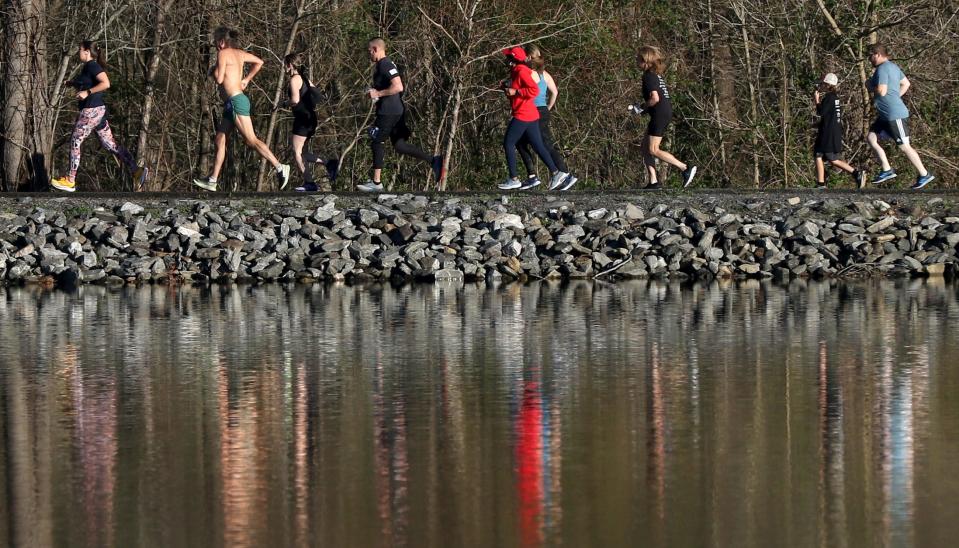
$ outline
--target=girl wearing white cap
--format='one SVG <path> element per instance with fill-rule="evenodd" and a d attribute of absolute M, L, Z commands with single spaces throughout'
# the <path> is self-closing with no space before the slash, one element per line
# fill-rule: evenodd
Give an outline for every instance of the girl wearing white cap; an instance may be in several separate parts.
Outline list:
<path fill-rule="evenodd" d="M 815 90 L 814 99 L 819 120 L 814 149 L 817 175 L 817 188 L 826 189 L 825 176 L 825 162 L 850 174 L 860 189 L 864 187 L 866 179 L 865 173 L 854 168 L 842 159 L 843 139 L 842 112 L 841 103 L 837 92 L 838 78 L 835 73 L 827 73 Z"/>

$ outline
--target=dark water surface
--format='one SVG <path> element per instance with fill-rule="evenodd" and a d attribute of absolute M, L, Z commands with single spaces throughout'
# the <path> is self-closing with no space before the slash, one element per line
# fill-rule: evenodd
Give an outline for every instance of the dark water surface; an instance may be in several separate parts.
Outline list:
<path fill-rule="evenodd" d="M 959 535 L 959 295 L 948 282 L 900 282 L 676 285 L 661 283 L 403 287 L 285 286 L 196 289 L 83 287 L 76 293 L 0 288 L 0 545 L 25 546 L 555 546 L 953 546 Z"/>

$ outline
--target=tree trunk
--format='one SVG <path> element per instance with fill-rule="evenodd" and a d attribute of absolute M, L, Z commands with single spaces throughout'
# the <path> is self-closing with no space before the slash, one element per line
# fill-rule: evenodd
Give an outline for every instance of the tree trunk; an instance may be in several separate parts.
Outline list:
<path fill-rule="evenodd" d="M 751 45 L 745 18 L 745 6 L 740 4 L 735 7 L 736 12 L 740 22 L 741 37 L 743 42 L 746 77 L 749 89 L 750 107 L 751 145 L 751 151 L 753 163 L 753 185 L 758 188 L 760 185 L 760 162 L 758 125 L 758 109 L 755 85 L 753 79 L 753 75 L 751 57 Z"/>
<path fill-rule="evenodd" d="M 725 60 L 728 67 L 729 49 L 724 45 L 718 46 L 716 40 L 713 5 L 711 0 L 707 2 L 708 18 L 708 33 L 709 71 L 712 93 L 712 102 L 713 114 L 718 132 L 718 142 L 722 173 L 721 181 L 723 186 L 728 186 L 729 180 L 725 133 L 724 129 L 725 119 L 721 105 L 720 97 L 722 93 L 722 103 L 727 106 L 732 105 L 735 97 L 733 83 L 730 78 L 725 77 L 725 70 L 721 81 L 716 81 L 720 73 L 717 69 L 717 47 L 722 47 L 721 51 L 725 54 Z"/>
<path fill-rule="evenodd" d="M 160 52 L 162 45 L 166 15 L 172 3 L 172 0 L 161 0 L 158 4 L 152 41 L 150 61 L 147 66 L 147 71 L 144 86 L 144 100 L 142 109 L 141 124 L 138 139 L 136 160 L 138 165 L 144 165 L 148 164 L 147 155 L 147 144 L 155 95 L 155 82 L 160 60 Z"/>
<path fill-rule="evenodd" d="M 30 98 L 32 129 L 30 169 L 33 181 L 33 190 L 45 189 L 49 185 L 54 127 L 53 122 L 55 115 L 49 90 L 49 85 L 46 41 L 43 37 L 47 36 L 47 0 L 33 0 L 32 35 L 37 38 L 33 41 L 32 56 L 32 67 L 30 73 L 31 91 Z"/>
<path fill-rule="evenodd" d="M 5 25 L 7 64 L 4 82 L 3 135 L 3 190 L 15 190 L 18 185 L 23 153 L 27 148 L 25 143 L 26 125 L 26 115 L 28 108 L 28 92 L 26 86 L 29 81 L 29 45 L 34 39 L 29 22 L 33 2 L 29 0 L 11 0 L 5 18 Z"/>
<path fill-rule="evenodd" d="M 783 186 L 788 188 L 789 182 L 788 156 L 789 150 L 790 118 L 788 97 L 789 89 L 788 71 L 786 54 L 786 46 L 780 35 L 779 40 L 781 60 L 781 87 L 780 107 L 781 113 L 782 149 L 782 162 Z"/>

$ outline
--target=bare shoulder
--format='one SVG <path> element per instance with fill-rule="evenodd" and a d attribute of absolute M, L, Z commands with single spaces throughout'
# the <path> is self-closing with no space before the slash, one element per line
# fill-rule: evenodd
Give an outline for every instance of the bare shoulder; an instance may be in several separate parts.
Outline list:
<path fill-rule="evenodd" d="M 238 55 L 237 57 L 238 50 L 230 48 L 226 48 L 219 51 L 218 56 L 218 60 L 221 64 L 229 66 L 230 65 L 234 65 L 237 63 Z"/>
<path fill-rule="evenodd" d="M 237 53 L 238 58 L 247 63 L 252 63 L 261 62 L 261 59 L 257 56 L 251 53 L 244 50 L 235 50 Z"/>

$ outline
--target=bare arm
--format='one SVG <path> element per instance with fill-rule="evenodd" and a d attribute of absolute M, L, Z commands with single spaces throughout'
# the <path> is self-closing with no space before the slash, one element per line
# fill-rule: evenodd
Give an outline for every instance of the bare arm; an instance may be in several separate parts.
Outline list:
<path fill-rule="evenodd" d="M 391 81 L 390 87 L 385 90 L 378 90 L 370 89 L 370 98 L 380 98 L 398 94 L 404 92 L 404 87 L 400 76 L 396 76 Z"/>
<path fill-rule="evenodd" d="M 243 64 L 249 64 L 253 65 L 246 77 L 241 80 L 241 85 L 242 89 L 245 89 L 262 67 L 264 63 L 262 59 L 250 53 L 244 52 L 242 60 Z"/>
<path fill-rule="evenodd" d="M 888 90 L 888 86 L 885 84 L 878 84 L 875 88 L 875 92 L 878 96 L 883 97 L 887 94 Z"/>
<path fill-rule="evenodd" d="M 909 89 L 910 89 L 911 85 L 910 81 L 904 77 L 900 82 L 900 89 L 899 91 L 900 97 L 906 94 Z"/>
<path fill-rule="evenodd" d="M 76 96 L 80 99 L 85 99 L 94 93 L 98 93 L 106 90 L 110 88 L 110 83 L 109 78 L 106 72 L 100 72 L 96 77 L 97 83 L 88 90 L 79 91 Z"/>
<path fill-rule="evenodd" d="M 544 71 L 543 75 L 545 79 L 548 88 L 549 98 L 547 106 L 548 110 L 552 110 L 554 107 L 558 97 L 558 89 L 553 78 L 549 73 Z"/>

